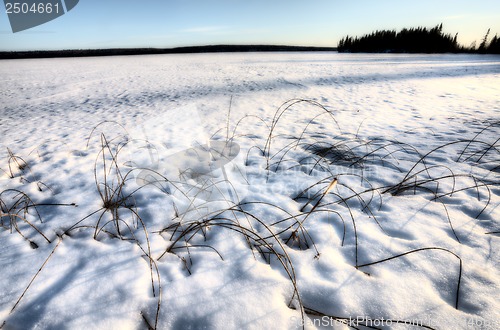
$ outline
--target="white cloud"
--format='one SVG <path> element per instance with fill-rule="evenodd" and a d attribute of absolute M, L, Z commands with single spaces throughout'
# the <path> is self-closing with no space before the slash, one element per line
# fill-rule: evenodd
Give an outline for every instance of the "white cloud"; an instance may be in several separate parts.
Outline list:
<path fill-rule="evenodd" d="M 467 15 L 455 15 L 451 16 L 447 16 L 442 19 L 444 20 L 458 20 L 463 19 L 467 17 Z"/>
<path fill-rule="evenodd" d="M 195 27 L 182 30 L 181 31 L 181 32 L 190 33 L 200 33 L 215 34 L 224 33 L 228 31 L 229 31 L 229 27 L 225 26 L 205 26 L 203 27 Z"/>

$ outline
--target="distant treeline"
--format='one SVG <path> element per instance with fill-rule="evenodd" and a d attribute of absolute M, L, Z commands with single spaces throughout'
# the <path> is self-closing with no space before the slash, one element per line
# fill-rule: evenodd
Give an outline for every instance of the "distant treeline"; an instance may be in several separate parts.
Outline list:
<path fill-rule="evenodd" d="M 67 50 L 45 51 L 24 51 L 0 52 L 0 59 L 17 59 L 40 58 L 73 57 L 107 56 L 132 55 L 165 54 L 213 53 L 224 52 L 277 52 L 281 51 L 285 52 L 316 51 L 336 51 L 335 47 L 312 47 L 290 46 L 268 45 L 210 45 L 206 46 L 198 46 L 158 49 L 160 48 L 133 48 L 129 49 L 125 48 L 119 49 Z"/>
<path fill-rule="evenodd" d="M 489 29 L 478 47 L 474 43 L 468 47 L 460 46 L 457 41 L 458 34 L 453 35 L 442 33 L 443 25 L 441 24 L 431 29 L 423 27 L 404 29 L 398 32 L 395 30 L 386 30 L 376 31 L 361 37 L 355 37 L 347 36 L 338 42 L 338 52 L 357 52 L 380 53 L 384 52 L 395 53 L 482 53 L 500 54 L 500 40 L 496 34 L 489 42 Z"/>

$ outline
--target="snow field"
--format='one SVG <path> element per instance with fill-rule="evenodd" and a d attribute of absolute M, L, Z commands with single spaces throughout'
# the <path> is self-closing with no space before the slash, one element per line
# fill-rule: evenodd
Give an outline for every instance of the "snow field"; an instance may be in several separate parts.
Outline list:
<path fill-rule="evenodd" d="M 499 194 L 499 57 L 451 55 L 360 55 L 299 53 L 295 54 L 226 54 L 0 61 L 1 128 L 3 135 L 0 148 L 2 227 L 0 319 L 6 329 L 41 328 L 144 328 L 148 325 L 162 329 L 271 328 L 346 328 L 371 324 L 350 322 L 364 317 L 379 321 L 408 322 L 399 328 L 426 326 L 437 329 L 497 328 L 498 323 L 499 267 L 498 244 Z M 200 161 L 204 144 L 229 140 L 241 149 L 227 164 L 206 173 L 207 161 Z M 141 172 L 149 174 L 151 185 L 137 179 Z M 339 182 L 328 194 L 324 192 L 335 177 Z M 362 266 L 416 250 L 412 253 L 372 265 Z M 14 305 L 35 275 L 36 277 L 12 312 Z M 183 158 L 187 149 L 197 152 L 196 156 Z M 28 239 L 39 247 L 32 250 Z"/>

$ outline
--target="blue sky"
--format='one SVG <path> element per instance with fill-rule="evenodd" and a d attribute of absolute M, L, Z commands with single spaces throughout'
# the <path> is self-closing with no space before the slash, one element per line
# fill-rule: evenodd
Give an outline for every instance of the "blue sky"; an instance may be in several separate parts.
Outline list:
<path fill-rule="evenodd" d="M 500 35 L 500 0 L 422 0 L 418 1 L 392 0 L 360 0 L 356 1 L 318 0 L 167 0 L 80 0 L 79 4 L 71 11 L 53 21 L 22 32 L 12 33 L 7 16 L 3 7 L 0 13 L 0 50 L 35 50 L 151 47 L 163 48 L 192 45 L 221 44 L 275 44 L 317 46 L 336 46 L 339 39 L 347 34 L 360 35 L 379 29 L 399 29 L 406 27 L 426 26 L 431 27 L 443 22 L 445 33 L 459 33 L 459 42 L 467 46 L 476 39 L 479 43 L 488 28 Z"/>

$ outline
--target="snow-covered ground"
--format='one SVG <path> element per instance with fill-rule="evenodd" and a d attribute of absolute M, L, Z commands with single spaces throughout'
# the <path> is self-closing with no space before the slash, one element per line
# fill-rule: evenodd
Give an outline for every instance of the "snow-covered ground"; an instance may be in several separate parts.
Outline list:
<path fill-rule="evenodd" d="M 500 57 L 460 55 L 356 55 L 329 53 L 249 53 L 245 54 L 175 55 L 0 61 L 0 195 L 1 217 L 0 242 L 0 321 L 4 329 L 131 329 L 153 327 L 160 329 L 218 329 L 373 328 L 496 329 L 500 328 L 500 258 L 499 253 L 500 207 Z"/>

